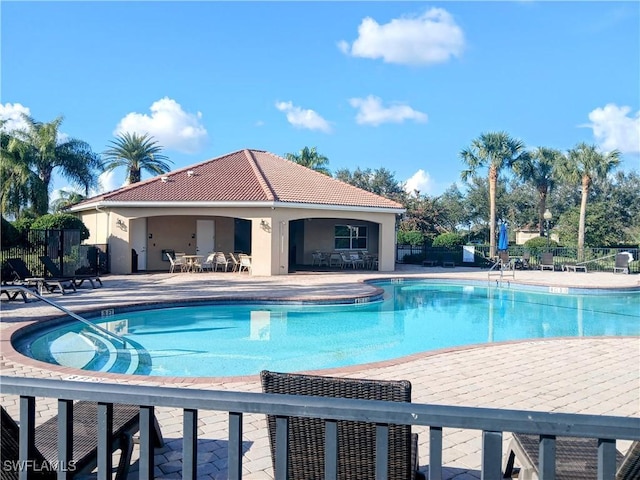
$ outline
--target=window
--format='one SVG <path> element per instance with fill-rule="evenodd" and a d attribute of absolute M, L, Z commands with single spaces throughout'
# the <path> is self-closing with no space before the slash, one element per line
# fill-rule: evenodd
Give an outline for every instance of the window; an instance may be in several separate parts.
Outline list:
<path fill-rule="evenodd" d="M 345 249 L 350 249 L 367 250 L 367 244 L 368 228 L 365 226 L 341 225 L 336 225 L 334 232 L 334 247 L 336 250 Z"/>

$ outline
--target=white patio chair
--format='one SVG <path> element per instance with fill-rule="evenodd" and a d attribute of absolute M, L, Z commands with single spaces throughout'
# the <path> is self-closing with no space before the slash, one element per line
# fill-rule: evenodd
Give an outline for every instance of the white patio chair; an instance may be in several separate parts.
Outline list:
<path fill-rule="evenodd" d="M 175 260 L 168 251 L 166 254 L 170 262 L 170 266 L 169 273 L 174 273 L 177 267 L 180 271 L 184 271 L 185 265 L 184 261 L 183 261 L 182 257 L 178 258 L 177 255 Z"/>
<path fill-rule="evenodd" d="M 214 270 L 214 266 L 215 254 L 213 253 L 209 253 L 204 261 L 201 265 L 202 270 L 208 270 L 212 271 Z"/>
<path fill-rule="evenodd" d="M 245 254 L 239 254 L 239 260 L 240 264 L 238 270 L 239 272 L 246 271 L 250 273 L 252 268 L 251 261 L 251 257 Z"/>
<path fill-rule="evenodd" d="M 217 271 L 218 267 L 218 266 L 223 267 L 225 272 L 228 270 L 229 262 L 223 252 L 216 252 L 215 255 L 214 266 L 214 270 Z"/>

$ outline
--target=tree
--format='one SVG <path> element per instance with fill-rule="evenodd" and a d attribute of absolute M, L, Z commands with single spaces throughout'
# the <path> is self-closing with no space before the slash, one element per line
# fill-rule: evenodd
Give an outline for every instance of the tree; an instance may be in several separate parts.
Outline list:
<path fill-rule="evenodd" d="M 327 167 L 329 160 L 326 156 L 320 155 L 317 151 L 315 146 L 311 148 L 305 146 L 298 154 L 290 153 L 285 153 L 285 158 L 296 163 L 329 176 L 331 176 L 331 174 Z"/>
<path fill-rule="evenodd" d="M 353 173 L 346 169 L 341 169 L 336 172 L 335 178 L 339 180 L 362 189 L 401 203 L 405 202 L 407 197 L 402 184 L 395 179 L 394 173 L 384 168 L 373 170 L 369 168 L 363 170 L 357 167 Z"/>
<path fill-rule="evenodd" d="M 39 181 L 30 168 L 25 145 L 3 129 L 4 121 L 0 125 L 0 207 L 3 215 L 8 215 L 18 218 L 24 207 L 28 206 L 32 197 L 31 185 Z"/>
<path fill-rule="evenodd" d="M 74 191 L 64 190 L 59 191 L 60 196 L 52 202 L 52 208 L 55 213 L 60 213 L 66 209 L 77 203 L 84 200 L 86 196 Z"/>
<path fill-rule="evenodd" d="M 544 230 L 544 213 L 547 207 L 547 197 L 553 185 L 553 175 L 555 168 L 563 161 L 563 154 L 558 150 L 546 147 L 538 147 L 529 155 L 523 155 L 519 161 L 514 163 L 513 168 L 523 182 L 532 184 L 538 193 L 538 227 L 540 236 L 543 236 Z"/>
<path fill-rule="evenodd" d="M 129 184 L 137 183 L 141 181 L 141 172 L 145 171 L 153 174 L 160 175 L 169 171 L 171 162 L 168 157 L 161 153 L 162 147 L 148 134 L 141 135 L 126 132 L 120 134 L 115 140 L 110 142 L 111 146 L 102 154 L 106 160 L 102 167 L 107 171 L 111 171 L 122 166 L 126 167 L 126 173 Z"/>
<path fill-rule="evenodd" d="M 101 167 L 99 156 L 94 153 L 87 142 L 71 138 L 64 138 L 59 130 L 64 117 L 59 117 L 48 123 L 38 122 L 24 114 L 23 119 L 28 126 L 24 129 L 11 131 L 13 139 L 9 141 L 9 153 L 15 157 L 19 155 L 29 168 L 37 176 L 38 182 L 31 177 L 25 185 L 24 178 L 20 179 L 22 186 L 27 185 L 30 192 L 30 201 L 34 211 L 39 215 L 45 215 L 49 209 L 49 195 L 52 177 L 54 170 L 58 169 L 61 175 L 73 184 L 82 188 L 87 195 L 90 188 L 97 186 L 98 176 Z"/>
<path fill-rule="evenodd" d="M 505 132 L 491 132 L 481 134 L 478 138 L 473 140 L 470 147 L 461 151 L 459 155 L 468 168 L 462 171 L 461 178 L 465 181 L 476 176 L 479 169 L 487 166 L 488 172 L 490 215 L 489 221 L 490 233 L 490 257 L 495 256 L 496 248 L 496 187 L 501 170 L 505 168 L 511 168 L 514 163 L 520 161 L 526 153 L 524 143 L 511 137 Z"/>
<path fill-rule="evenodd" d="M 563 162 L 559 165 L 557 171 L 559 178 L 574 184 L 580 183 L 581 187 L 581 197 L 577 245 L 579 258 L 583 256 L 585 240 L 585 230 L 586 210 L 590 186 L 595 179 L 606 177 L 620 162 L 620 154 L 617 150 L 607 153 L 598 152 L 597 146 L 584 143 L 580 143 L 569 151 Z"/>

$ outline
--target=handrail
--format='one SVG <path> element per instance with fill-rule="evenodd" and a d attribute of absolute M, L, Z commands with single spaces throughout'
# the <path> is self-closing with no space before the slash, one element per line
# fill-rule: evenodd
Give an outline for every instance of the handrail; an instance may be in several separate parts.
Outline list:
<path fill-rule="evenodd" d="M 617 253 L 609 255 L 608 255 L 594 259 L 582 261 L 583 262 L 577 262 L 576 265 L 584 265 L 588 263 L 593 262 L 612 257 L 615 257 L 619 254 Z"/>
<path fill-rule="evenodd" d="M 32 289 L 23 286 L 15 285 L 11 285 L 12 289 L 21 291 L 25 293 L 30 294 L 68 315 L 80 322 L 121 343 L 123 348 L 127 348 L 127 343 L 126 339 L 95 324 L 90 322 L 86 319 L 53 301 L 46 298 Z"/>

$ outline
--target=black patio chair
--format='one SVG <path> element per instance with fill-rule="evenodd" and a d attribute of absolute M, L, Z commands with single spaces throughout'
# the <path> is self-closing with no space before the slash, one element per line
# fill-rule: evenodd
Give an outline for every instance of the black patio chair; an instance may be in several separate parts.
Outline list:
<path fill-rule="evenodd" d="M 407 381 L 392 381 L 343 378 L 261 371 L 262 390 L 267 393 L 406 402 L 411 402 L 411 383 Z M 324 480 L 325 428 L 323 419 L 291 417 L 289 421 L 288 443 L 289 451 L 288 479 Z M 338 421 L 338 479 L 342 480 L 375 478 L 375 445 L 376 431 L 375 424 L 351 421 Z M 391 425 L 389 431 L 388 478 L 398 480 L 417 480 L 426 478 L 418 469 L 417 434 L 412 434 L 410 425 Z M 276 422 L 275 416 L 267 415 L 267 421 L 273 467 L 275 472 Z"/>
<path fill-rule="evenodd" d="M 45 288 L 49 293 L 53 293 L 58 288 L 62 294 L 66 294 L 66 289 L 70 289 L 76 292 L 76 286 L 70 279 L 62 278 L 53 278 L 35 277 L 21 258 L 11 258 L 6 261 L 17 281 L 21 282 L 22 286 L 34 287 L 41 291 Z"/>
<path fill-rule="evenodd" d="M 98 426 L 97 403 L 84 401 L 73 404 L 73 432 L 72 463 L 66 466 L 69 479 L 79 475 L 85 475 L 96 468 L 98 451 Z M 114 404 L 113 409 L 111 453 L 120 450 L 120 458 L 117 469 L 116 480 L 127 478 L 133 446 L 133 435 L 139 431 L 139 406 Z M 35 428 L 35 444 L 31 460 L 33 478 L 57 479 L 56 466 L 59 466 L 58 457 L 58 417 L 53 417 Z M 1 450 L 3 465 L 12 464 L 17 466 L 19 458 L 19 426 L 3 407 L 1 408 L 2 422 Z M 162 447 L 164 442 L 159 426 L 154 416 L 154 426 L 152 440 L 154 447 Z M 18 469 L 4 469 L 2 478 L 18 479 Z"/>
<path fill-rule="evenodd" d="M 103 285 L 101 280 L 98 275 L 84 274 L 75 274 L 72 276 L 64 276 L 60 270 L 50 257 L 45 255 L 39 257 L 40 260 L 44 265 L 47 270 L 53 277 L 61 279 L 68 279 L 73 283 L 75 287 L 80 287 L 86 279 L 95 290 L 96 287 L 96 282 L 101 286 Z"/>

